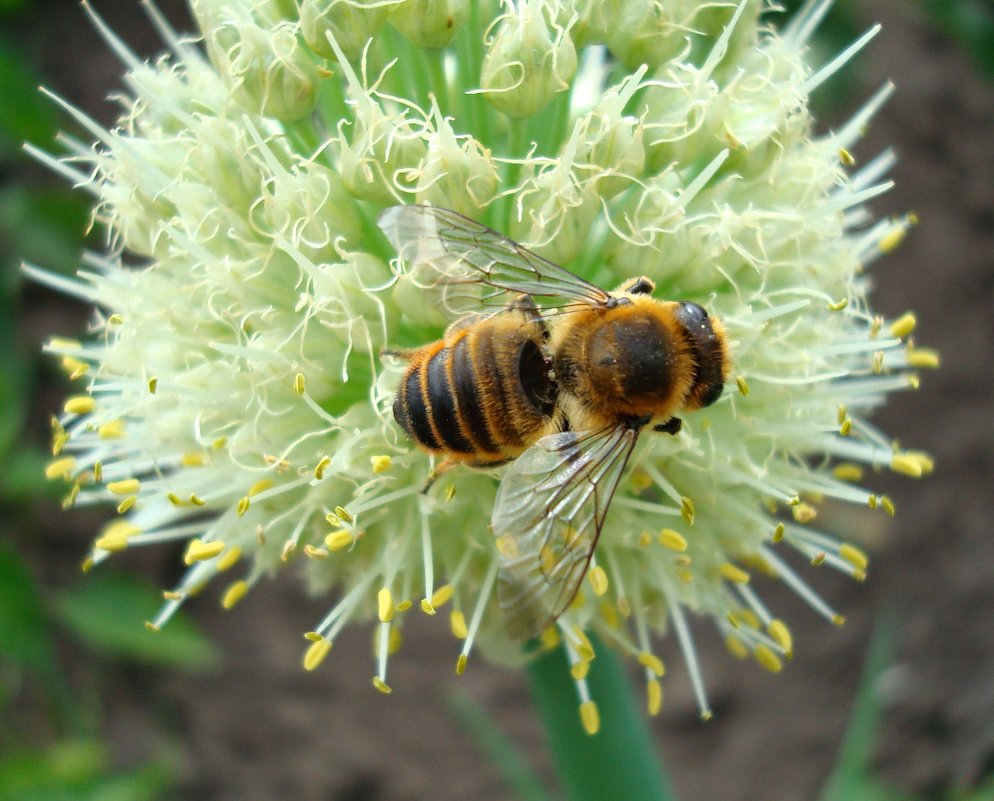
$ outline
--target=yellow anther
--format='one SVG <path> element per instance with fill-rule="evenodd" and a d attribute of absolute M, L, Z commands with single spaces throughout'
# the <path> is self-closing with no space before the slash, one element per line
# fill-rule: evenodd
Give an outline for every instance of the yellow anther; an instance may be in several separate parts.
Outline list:
<path fill-rule="evenodd" d="M 603 567 L 598 565 L 591 568 L 588 574 L 590 583 L 596 596 L 602 596 L 607 592 L 608 586 L 608 577 Z"/>
<path fill-rule="evenodd" d="M 213 541 L 205 542 L 195 537 L 189 544 L 183 558 L 185 564 L 190 565 L 194 563 L 211 559 L 219 555 L 226 547 L 224 541 Z"/>
<path fill-rule="evenodd" d="M 343 527 L 343 522 L 334 512 L 330 512 L 325 515 L 325 520 L 331 525 L 337 527 Z"/>
<path fill-rule="evenodd" d="M 124 320 L 123 316 L 119 313 L 113 313 L 108 317 L 107 322 L 107 326 L 118 326 L 123 324 Z"/>
<path fill-rule="evenodd" d="M 852 420 L 850 417 L 846 417 L 842 422 L 839 429 L 839 434 L 844 437 L 848 436 L 851 432 L 852 428 Z"/>
<path fill-rule="evenodd" d="M 429 599 L 422 599 L 420 603 L 421 608 L 424 613 L 428 615 L 433 616 L 436 614 L 436 610 Z"/>
<path fill-rule="evenodd" d="M 329 556 L 329 552 L 325 549 L 316 547 L 310 544 L 305 544 L 303 550 L 306 557 L 313 559 L 325 559 Z"/>
<path fill-rule="evenodd" d="M 246 493 L 249 497 L 253 497 L 258 494 L 274 486 L 274 482 L 269 479 L 263 479 L 250 486 Z"/>
<path fill-rule="evenodd" d="M 817 553 L 811 558 L 810 563 L 811 565 L 816 567 L 821 566 L 825 561 L 828 555 L 824 552 Z"/>
<path fill-rule="evenodd" d="M 189 497 L 189 503 L 195 506 L 206 506 L 206 501 L 202 497 L 192 492 Z"/>
<path fill-rule="evenodd" d="M 236 545 L 228 549 L 216 564 L 216 569 L 220 572 L 230 569 L 240 558 L 242 554 L 242 549 Z"/>
<path fill-rule="evenodd" d="M 770 672 L 777 673 L 781 671 L 783 667 L 782 661 L 769 646 L 761 643 L 754 648 L 753 652 L 753 656 L 758 663 L 764 668 Z"/>
<path fill-rule="evenodd" d="M 322 662 L 331 650 L 333 645 L 332 641 L 321 636 L 320 638 L 313 640 L 305 652 L 303 660 L 303 666 L 306 671 L 314 671 Z"/>
<path fill-rule="evenodd" d="M 496 546 L 499 553 L 506 558 L 511 559 L 518 556 L 518 550 L 516 542 L 512 537 L 505 535 L 496 538 Z"/>
<path fill-rule="evenodd" d="M 119 419 L 100 425 L 97 430 L 98 436 L 102 439 L 118 439 L 124 437 L 125 425 L 124 420 Z"/>
<path fill-rule="evenodd" d="M 379 590 L 378 597 L 378 617 L 381 622 L 389 622 L 393 619 L 395 612 L 395 608 L 391 591 L 385 587 Z"/>
<path fill-rule="evenodd" d="M 310 642 L 314 642 L 323 639 L 322 635 L 315 631 L 308 631 L 303 634 L 304 639 Z"/>
<path fill-rule="evenodd" d="M 93 568 L 95 564 L 95 559 L 91 556 L 86 556 L 82 561 L 80 566 L 82 573 L 87 573 Z"/>
<path fill-rule="evenodd" d="M 173 492 L 167 493 L 167 498 L 172 505 L 178 507 L 184 505 L 184 502 Z"/>
<path fill-rule="evenodd" d="M 297 372 L 294 377 L 293 386 L 293 390 L 296 394 L 301 395 L 305 394 L 306 386 L 305 377 L 303 373 Z"/>
<path fill-rule="evenodd" d="M 843 298 L 837 301 L 828 303 L 826 308 L 831 311 L 839 311 L 843 310 L 848 306 L 849 302 L 848 298 Z"/>
<path fill-rule="evenodd" d="M 452 610 L 449 617 L 450 627 L 453 636 L 459 639 L 465 639 L 468 635 L 468 630 L 464 614 L 461 610 Z"/>
<path fill-rule="evenodd" d="M 370 457 L 371 468 L 374 474 L 379 475 L 388 471 L 392 464 L 392 458 L 388 455 L 375 455 Z"/>
<path fill-rule="evenodd" d="M 579 708 L 580 717 L 584 730 L 588 735 L 593 736 L 599 731 L 600 725 L 599 711 L 595 701 L 589 700 L 581 704 Z"/>
<path fill-rule="evenodd" d="M 857 482 L 861 480 L 864 472 L 862 467 L 853 463 L 840 463 L 833 468 L 832 473 L 834 477 L 840 480 L 850 482 Z"/>
<path fill-rule="evenodd" d="M 817 509 L 813 506 L 807 503 L 802 502 L 792 507 L 791 512 L 793 519 L 802 524 L 809 523 L 817 517 Z"/>
<path fill-rule="evenodd" d="M 837 423 L 840 425 L 847 419 L 848 415 L 847 408 L 845 404 L 840 403 L 837 408 Z"/>
<path fill-rule="evenodd" d="M 126 479 L 121 481 L 109 482 L 106 486 L 107 490 L 113 494 L 118 495 L 130 495 L 136 493 L 140 488 L 140 481 L 136 479 Z"/>
<path fill-rule="evenodd" d="M 319 461 L 314 470 L 314 475 L 317 480 L 322 480 L 324 476 L 325 471 L 332 461 L 326 454 Z"/>
<path fill-rule="evenodd" d="M 202 452 L 188 452 L 181 457 L 181 464 L 186 467 L 198 467 L 206 465 L 209 461 L 206 455 Z"/>
<path fill-rule="evenodd" d="M 169 601 L 178 601 L 183 600 L 186 596 L 181 592 L 168 590 L 164 590 L 162 594 L 163 599 Z"/>
<path fill-rule="evenodd" d="M 85 375 L 89 368 L 89 364 L 75 357 L 69 356 L 64 356 L 61 361 L 63 369 L 68 373 L 70 380 L 75 380 Z"/>
<path fill-rule="evenodd" d="M 50 480 L 59 479 L 70 480 L 73 472 L 76 468 L 77 460 L 73 457 L 63 457 L 50 462 L 46 467 L 44 473 L 46 479 Z"/>
<path fill-rule="evenodd" d="M 902 339 L 908 336 L 915 330 L 917 323 L 916 316 L 911 312 L 907 312 L 892 322 L 889 328 L 890 334 L 894 337 Z"/>
<path fill-rule="evenodd" d="M 221 603 L 222 608 L 226 610 L 230 610 L 248 593 L 249 585 L 247 581 L 243 580 L 239 580 L 232 583 L 227 587 L 222 596 Z"/>
<path fill-rule="evenodd" d="M 691 584 L 694 580 L 694 576 L 692 571 L 686 568 L 680 568 L 675 571 L 675 574 L 680 581 L 686 584 Z"/>
<path fill-rule="evenodd" d="M 394 609 L 396 613 L 403 613 L 409 610 L 413 606 L 413 602 L 409 599 L 406 599 L 395 605 Z"/>
<path fill-rule="evenodd" d="M 325 545 L 331 551 L 340 551 L 346 549 L 353 543 L 354 539 L 353 535 L 349 531 L 343 530 L 339 530 L 328 534 L 325 538 Z"/>
<path fill-rule="evenodd" d="M 97 483 L 103 483 L 103 466 L 101 461 L 95 461 L 93 467 L 93 480 Z"/>
<path fill-rule="evenodd" d="M 243 496 L 238 502 L 236 506 L 236 513 L 238 517 L 244 516 L 250 507 L 251 503 L 249 496 Z"/>
<path fill-rule="evenodd" d="M 851 575 L 853 579 L 859 582 L 864 582 L 868 576 L 865 570 L 854 569 Z"/>
<path fill-rule="evenodd" d="M 749 650 L 740 639 L 732 635 L 728 635 L 725 639 L 725 643 L 726 647 L 733 656 L 739 659 L 745 659 L 749 654 Z"/>
<path fill-rule="evenodd" d="M 896 509 L 892 500 L 887 496 L 880 496 L 879 503 L 885 512 L 887 514 L 892 517 L 896 514 Z"/>
<path fill-rule="evenodd" d="M 80 485 L 77 483 L 72 486 L 69 493 L 62 501 L 62 508 L 67 509 L 72 507 L 77 499 L 80 491 Z"/>
<path fill-rule="evenodd" d="M 340 506 L 335 506 L 335 514 L 343 521 L 347 524 L 352 524 L 354 520 L 353 516 L 344 508 Z"/>
<path fill-rule="evenodd" d="M 287 563 L 297 550 L 297 543 L 292 540 L 287 540 L 284 544 L 281 553 L 281 562 Z"/>
<path fill-rule="evenodd" d="M 129 538 L 141 533 L 143 529 L 131 522 L 126 520 L 114 520 L 107 524 L 101 532 L 101 536 L 122 536 Z"/>
<path fill-rule="evenodd" d="M 726 562 L 720 565 L 719 570 L 720 574 L 726 579 L 735 583 L 748 583 L 750 579 L 749 573 L 731 562 Z"/>
<path fill-rule="evenodd" d="M 212 443 L 212 447 L 217 450 L 222 449 L 227 443 L 227 437 L 222 436 L 215 439 Z"/>
<path fill-rule="evenodd" d="M 840 627 L 844 626 L 846 622 L 846 619 L 844 615 L 837 613 L 832 615 L 831 621 L 835 626 Z"/>
<path fill-rule="evenodd" d="M 883 351 L 876 351 L 872 354 L 871 369 L 874 374 L 881 374 L 884 369 L 884 363 L 885 355 Z"/>
<path fill-rule="evenodd" d="M 393 626 L 388 634 L 387 653 L 389 656 L 397 653 L 403 645 L 403 636 L 399 628 Z"/>
<path fill-rule="evenodd" d="M 689 525 L 693 525 L 695 518 L 695 510 L 693 500 L 686 496 L 682 496 L 680 514 L 687 523 Z"/>
<path fill-rule="evenodd" d="M 116 508 L 117 514 L 124 514 L 132 508 L 137 501 L 137 495 L 131 495 L 120 502 Z"/>
<path fill-rule="evenodd" d="M 440 587 L 434 591 L 430 599 L 431 606 L 436 609 L 440 608 L 452 598 L 454 593 L 454 588 L 452 584 L 447 584 Z"/>
<path fill-rule="evenodd" d="M 781 542 L 784 536 L 785 532 L 785 525 L 781 522 L 776 525 L 772 538 L 772 540 L 775 544 Z"/>
<path fill-rule="evenodd" d="M 865 571 L 868 566 L 868 557 L 860 548 L 848 543 L 842 543 L 839 548 L 839 557 L 860 571 Z"/>
<path fill-rule="evenodd" d="M 652 541 L 652 536 L 650 532 L 644 529 L 639 536 L 638 542 L 641 547 L 646 547 L 650 545 Z"/>
<path fill-rule="evenodd" d="M 661 683 L 655 679 L 651 679 L 646 682 L 647 702 L 647 711 L 650 716 L 654 716 L 658 715 L 662 708 L 663 695 Z"/>
<path fill-rule="evenodd" d="M 846 167 L 851 167 L 855 165 L 856 161 L 853 155 L 845 148 L 839 148 L 837 154 L 841 164 Z"/>
<path fill-rule="evenodd" d="M 145 621 L 144 625 L 147 630 L 152 633 L 158 633 L 160 629 L 158 625 L 151 621 Z"/>
<path fill-rule="evenodd" d="M 657 656 L 647 651 L 643 651 L 638 654 L 638 662 L 650 671 L 657 676 L 663 676 L 665 672 L 664 662 Z"/>
<path fill-rule="evenodd" d="M 449 503 L 455 498 L 457 491 L 455 483 L 450 483 L 445 486 L 444 495 L 444 502 Z"/>
<path fill-rule="evenodd" d="M 629 480 L 631 486 L 635 493 L 640 493 L 652 486 L 652 479 L 644 470 L 636 469 L 631 475 Z"/>
<path fill-rule="evenodd" d="M 877 496 L 873 494 L 869 494 L 867 501 L 868 507 L 871 509 L 876 509 L 878 505 Z"/>
<path fill-rule="evenodd" d="M 572 678 L 576 681 L 580 681 L 586 678 L 589 672 L 590 663 L 580 660 L 571 665 L 570 670 Z"/>
<path fill-rule="evenodd" d="M 544 650 L 551 650 L 557 647 L 560 642 L 560 635 L 556 626 L 549 625 L 540 633 L 540 641 Z"/>
<path fill-rule="evenodd" d="M 81 415 L 92 412 L 95 408 L 96 404 L 94 398 L 89 395 L 72 396 L 66 400 L 64 406 L 64 411 L 69 414 Z"/>
<path fill-rule="evenodd" d="M 462 675 L 465 671 L 468 661 L 468 655 L 464 653 L 460 654 L 457 660 L 455 671 L 457 675 Z"/>
<path fill-rule="evenodd" d="M 100 550 L 110 552 L 119 552 L 127 548 L 128 542 L 128 537 L 122 533 L 112 533 L 110 534 L 105 534 L 94 541 L 94 548 Z"/>
<path fill-rule="evenodd" d="M 744 397 L 749 395 L 750 388 L 744 376 L 738 375 L 735 380 L 739 393 Z"/>
<path fill-rule="evenodd" d="M 595 657 L 595 652 L 591 642 L 583 630 L 577 626 L 573 626 L 572 631 L 576 640 L 574 647 L 578 656 L 585 661 L 592 661 Z"/>
<path fill-rule="evenodd" d="M 616 609 L 609 602 L 605 601 L 600 604 L 598 611 L 603 621 L 610 627 L 614 629 L 618 628 L 620 623 Z"/>
<path fill-rule="evenodd" d="M 393 691 L 386 683 L 383 679 L 378 676 L 374 676 L 372 680 L 373 686 L 380 692 L 384 694 L 389 694 Z"/>
<path fill-rule="evenodd" d="M 892 457 L 890 466 L 893 471 L 915 478 L 919 478 L 932 472 L 934 468 L 934 461 L 928 454 L 918 451 L 896 452 Z"/>
<path fill-rule="evenodd" d="M 774 641 L 781 648 L 788 659 L 792 657 L 793 652 L 792 647 L 792 635 L 789 629 L 783 621 L 779 619 L 773 619 L 767 626 L 767 632 Z"/>
<path fill-rule="evenodd" d="M 894 225 L 887 233 L 882 236 L 878 242 L 878 246 L 881 252 L 888 253 L 897 248 L 905 238 L 907 231 L 903 225 Z"/>
<path fill-rule="evenodd" d="M 743 608 L 738 610 L 737 614 L 741 622 L 747 626 L 754 629 L 758 629 L 760 625 L 760 620 L 756 613 L 752 610 L 747 608 Z"/>
<path fill-rule="evenodd" d="M 660 544 L 670 549 L 681 553 L 686 551 L 688 546 L 687 540 L 678 532 L 672 529 L 665 528 L 660 531 L 659 540 Z"/>
<path fill-rule="evenodd" d="M 157 391 L 158 381 L 158 377 L 154 376 L 148 379 L 147 386 L 149 393 L 154 395 Z"/>
<path fill-rule="evenodd" d="M 910 367 L 919 368 L 938 368 L 941 362 L 939 354 L 937 350 L 926 348 L 909 348 L 907 352 L 907 362 Z"/>
<path fill-rule="evenodd" d="M 556 567 L 558 560 L 555 551 L 547 544 L 542 546 L 539 555 L 539 562 L 542 570 L 545 575 L 551 575 Z"/>

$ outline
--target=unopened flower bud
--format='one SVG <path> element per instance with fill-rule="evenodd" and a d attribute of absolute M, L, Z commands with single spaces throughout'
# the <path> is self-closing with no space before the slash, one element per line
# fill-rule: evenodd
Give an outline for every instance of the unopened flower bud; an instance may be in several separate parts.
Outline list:
<path fill-rule="evenodd" d="M 435 105 L 436 129 L 427 139 L 427 153 L 419 175 L 416 202 L 445 206 L 471 217 L 479 217 L 481 211 L 494 197 L 498 184 L 498 178 L 496 166 L 488 150 L 472 137 L 461 137 L 457 139 L 451 126 Z"/>
<path fill-rule="evenodd" d="M 559 93 L 568 89 L 577 65 L 577 54 L 572 40 L 565 29 L 554 21 L 547 19 L 547 8 L 541 0 L 523 0 L 518 7 L 504 16 L 495 37 L 490 43 L 483 65 L 481 78 L 482 90 L 493 107 L 513 117 L 527 117 L 542 109 Z"/>
<path fill-rule="evenodd" d="M 386 21 L 389 10 L 394 4 L 386 0 L 303 0 L 300 9 L 301 32 L 307 45 L 318 54 L 330 59 L 335 59 L 336 55 L 329 41 L 329 35 L 334 37 L 347 58 L 354 61 L 360 57 L 367 42 L 379 33 Z"/>
<path fill-rule="evenodd" d="M 469 0 L 404 0 L 392 8 L 389 19 L 392 25 L 417 47 L 430 48 L 441 48 L 449 43 L 457 29 L 467 21 L 469 12 Z"/>
<path fill-rule="evenodd" d="M 307 53 L 298 37 L 296 26 L 285 23 L 266 28 L 240 20 L 228 20 L 208 33 L 207 42 L 211 59 L 231 89 L 234 97 L 247 110 L 286 121 L 295 121 L 310 113 L 315 105 L 319 76 L 317 66 Z"/>

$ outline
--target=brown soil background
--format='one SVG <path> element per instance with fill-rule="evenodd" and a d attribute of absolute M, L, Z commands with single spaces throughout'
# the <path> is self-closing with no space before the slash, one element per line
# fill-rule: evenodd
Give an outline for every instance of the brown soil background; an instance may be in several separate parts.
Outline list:
<path fill-rule="evenodd" d="M 763 586 L 764 595 L 795 632 L 797 657 L 778 677 L 731 659 L 706 625 L 695 628 L 716 720 L 700 723 L 674 641 L 661 651 L 669 666 L 664 713 L 651 724 L 681 799 L 734 801 L 815 799 L 830 770 L 846 726 L 873 623 L 883 608 L 897 608 L 900 616 L 898 660 L 881 685 L 886 709 L 876 762 L 883 776 L 905 789 L 931 795 L 953 786 L 969 786 L 994 772 L 994 564 L 992 384 L 994 380 L 994 105 L 991 85 L 983 82 L 965 54 L 922 18 L 919 4 L 892 0 L 866 0 L 850 5 L 861 23 L 883 22 L 883 34 L 862 54 L 860 76 L 850 95 L 853 108 L 884 80 L 895 79 L 898 89 L 855 154 L 863 162 L 889 144 L 898 150 L 897 187 L 874 206 L 880 214 L 917 210 L 922 222 L 898 252 L 874 265 L 876 309 L 889 315 L 917 310 L 920 340 L 944 353 L 943 369 L 924 377 L 922 390 L 894 398 L 877 422 L 907 445 L 927 449 L 937 458 L 937 474 L 919 483 L 885 474 L 879 484 L 899 505 L 894 522 L 874 532 L 870 581 L 859 586 L 826 570 L 808 576 L 849 619 L 842 630 L 826 625 L 783 588 Z M 447 711 L 455 652 L 446 626 L 418 615 L 407 629 L 405 647 L 391 663 L 392 697 L 383 697 L 371 689 L 368 631 L 351 631 L 316 675 L 301 671 L 302 632 L 323 612 L 324 601 L 306 598 L 290 576 L 260 586 L 234 613 L 222 614 L 214 602 L 191 603 L 192 616 L 223 648 L 226 663 L 216 674 L 192 677 L 118 664 L 99 664 L 65 644 L 76 687 L 107 686 L 102 714 L 115 763 L 125 767 L 165 751 L 179 753 L 181 782 L 175 797 L 192 801 L 254 801 L 281 797 L 312 801 L 501 799 L 508 791 Z M 60 0 L 36 5 L 40 13 L 17 21 L 9 33 L 36 57 L 47 84 L 106 124 L 113 121 L 114 107 L 104 98 L 120 84 L 121 68 L 72 2 Z M 552 771 L 523 675 L 476 661 L 458 683 L 493 714 L 547 779 Z M 32 534 L 8 532 L 46 585 L 70 583 L 98 517 L 40 509 Z M 34 351 L 48 334 L 81 331 L 88 312 L 31 286 L 24 290 L 19 346 Z M 155 54 L 161 47 L 135 2 L 95 2 L 107 21 L 141 54 Z M 37 399 L 32 431 L 40 442 L 64 389 L 47 385 Z M 159 580 L 175 553 L 128 555 L 129 566 Z M 160 3 L 170 18 L 184 26 L 185 10 L 173 1 Z"/>

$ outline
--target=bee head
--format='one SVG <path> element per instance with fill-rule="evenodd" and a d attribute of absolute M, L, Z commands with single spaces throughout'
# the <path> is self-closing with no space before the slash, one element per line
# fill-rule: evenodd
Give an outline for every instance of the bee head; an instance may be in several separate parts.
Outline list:
<path fill-rule="evenodd" d="M 696 303 L 685 301 L 678 304 L 676 314 L 677 318 L 684 328 L 695 363 L 694 377 L 690 392 L 684 404 L 684 408 L 691 410 L 709 406 L 719 399 L 722 394 L 725 377 L 728 369 L 727 344 L 723 327 L 719 321 L 710 317 L 705 309 Z"/>

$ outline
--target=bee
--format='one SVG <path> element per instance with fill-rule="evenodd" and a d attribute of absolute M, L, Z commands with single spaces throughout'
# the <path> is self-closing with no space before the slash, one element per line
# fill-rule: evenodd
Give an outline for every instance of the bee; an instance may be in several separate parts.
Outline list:
<path fill-rule="evenodd" d="M 444 457 L 443 465 L 463 463 L 478 468 L 511 462 L 498 487 L 491 520 L 499 555 L 499 600 L 510 635 L 523 638 L 539 634 L 569 607 L 589 569 L 610 503 L 641 433 L 646 429 L 674 435 L 681 429 L 679 414 L 710 406 L 720 398 L 730 369 L 729 347 L 722 323 L 694 302 L 654 300 L 654 283 L 646 277 L 631 278 L 610 293 L 534 253 L 501 234 L 453 211 L 433 206 L 393 206 L 381 215 L 379 225 L 408 266 L 428 265 L 445 287 L 469 286 L 481 290 L 481 302 L 510 294 L 510 303 L 495 313 L 472 312 L 452 323 L 442 339 L 407 353 L 408 366 L 393 408 L 397 423 L 424 449 Z"/>

